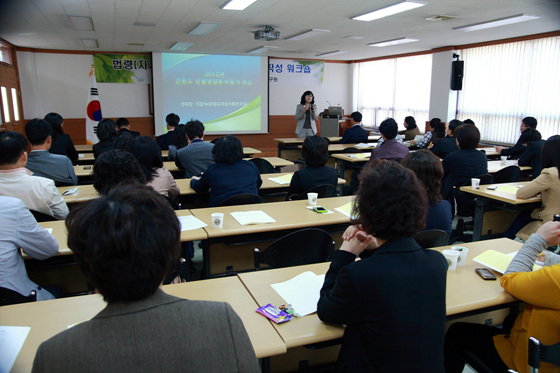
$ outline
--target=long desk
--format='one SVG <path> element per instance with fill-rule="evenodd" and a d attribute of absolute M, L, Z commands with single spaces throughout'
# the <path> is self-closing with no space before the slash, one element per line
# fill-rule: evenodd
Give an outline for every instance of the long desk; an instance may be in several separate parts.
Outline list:
<path fill-rule="evenodd" d="M 464 266 L 448 272 L 447 279 L 446 302 L 448 319 L 455 319 L 474 313 L 480 313 L 499 308 L 505 308 L 515 303 L 516 299 L 503 290 L 498 281 L 484 281 L 475 273 L 474 269 L 482 266 L 471 259 L 490 248 L 504 253 L 516 252 L 521 247 L 521 243 L 503 238 L 486 241 L 460 244 L 469 249 L 467 261 Z M 306 271 L 310 271 L 318 275 L 326 273 L 330 263 L 321 263 L 309 265 L 237 274 L 260 307 L 269 303 L 277 306 L 286 303 L 275 291 L 270 285 L 276 283 L 286 281 Z M 344 330 L 343 325 L 326 324 L 320 321 L 316 313 L 300 318 L 295 318 L 288 322 L 280 324 L 271 323 L 289 348 L 338 339 L 342 337 Z M 439 252 L 451 246 L 436 248 Z M 501 274 L 495 273 L 500 278 Z"/>
<path fill-rule="evenodd" d="M 470 186 L 464 186 L 460 187 L 461 191 L 475 195 L 475 201 L 476 207 L 474 220 L 473 237 L 473 241 L 481 240 L 484 211 L 487 206 L 494 207 L 503 210 L 515 212 L 524 210 L 533 209 L 541 205 L 541 197 L 534 197 L 527 199 L 518 199 L 513 191 L 518 186 L 523 186 L 530 182 L 516 182 L 514 183 L 509 183 L 485 185 L 480 185 L 478 189 L 475 189 Z M 488 186 L 498 186 L 497 190 L 489 190 Z M 504 190 L 504 187 L 512 189 L 512 191 Z"/>
<path fill-rule="evenodd" d="M 85 144 L 83 145 L 75 145 L 75 148 L 77 152 L 85 153 L 89 152 L 93 152 L 93 145 L 91 144 Z"/>
<path fill-rule="evenodd" d="M 297 149 L 299 145 L 302 145 L 305 139 L 303 138 L 276 138 L 273 140 L 278 142 L 278 157 L 282 157 L 282 151 L 290 149 Z M 382 137 L 379 135 L 369 135 L 368 138 L 368 142 L 376 142 Z M 331 144 L 335 144 L 339 142 L 343 137 L 327 137 Z"/>
<path fill-rule="evenodd" d="M 35 354 L 38 347 L 42 342 L 65 330 L 71 325 L 89 320 L 102 310 L 107 305 L 99 294 L 82 296 L 0 307 L 0 318 L 2 325 L 21 326 L 31 326 L 30 331 L 12 369 L 13 372 L 30 372 Z M 193 300 L 221 301 L 229 303 L 240 317 L 247 331 L 256 354 L 257 358 L 264 358 L 285 353 L 287 348 L 275 330 L 265 318 L 255 312 L 257 305 L 239 279 L 235 277 L 225 278 L 163 286 L 163 290 L 170 295 Z"/>

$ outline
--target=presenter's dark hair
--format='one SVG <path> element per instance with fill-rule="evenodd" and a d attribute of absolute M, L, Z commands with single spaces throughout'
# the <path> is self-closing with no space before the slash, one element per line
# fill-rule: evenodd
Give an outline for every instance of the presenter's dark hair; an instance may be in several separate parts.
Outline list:
<path fill-rule="evenodd" d="M 353 120 L 357 123 L 361 122 L 362 120 L 362 115 L 361 113 L 356 111 L 357 112 L 354 112 L 350 115 Z"/>
<path fill-rule="evenodd" d="M 53 131 L 52 127 L 47 121 L 40 119 L 36 118 L 26 123 L 25 128 L 25 133 L 28 140 L 31 145 L 40 145 L 44 144 L 48 136 L 53 136 Z"/>
<path fill-rule="evenodd" d="M 62 126 L 63 122 L 63 119 L 61 115 L 57 113 L 52 112 L 45 115 L 44 120 L 51 124 L 52 127 L 55 134 L 64 134 Z"/>
<path fill-rule="evenodd" d="M 99 121 L 97 127 L 97 136 L 101 143 L 110 140 L 118 135 L 115 122 L 111 119 L 104 119 Z"/>
<path fill-rule="evenodd" d="M 187 136 L 191 141 L 198 137 L 198 138 L 202 138 L 204 134 L 205 127 L 204 127 L 203 123 L 198 120 L 191 119 L 190 121 L 186 123 L 186 130 Z"/>
<path fill-rule="evenodd" d="M 372 162 L 371 166 L 362 172 L 360 184 L 357 193 L 354 215 L 359 217 L 356 222 L 362 225 L 363 229 L 370 234 L 385 240 L 389 240 L 406 237 L 414 237 L 420 229 L 424 228 L 427 209 L 427 199 L 425 190 L 412 171 L 391 160 L 381 160 L 377 159 Z"/>
<path fill-rule="evenodd" d="M 441 190 L 441 181 L 444 175 L 444 172 L 441 160 L 434 154 L 430 150 L 422 149 L 417 151 L 408 153 L 401 161 L 401 165 L 413 171 L 426 190 L 428 201 L 435 204 L 442 200 Z"/>
<path fill-rule="evenodd" d="M 116 122 L 116 127 L 120 129 L 120 128 L 125 127 L 129 125 L 129 120 L 127 118 L 121 117 L 122 118 L 118 118 Z"/>
<path fill-rule="evenodd" d="M 0 165 L 11 165 L 16 164 L 19 160 L 21 156 L 27 149 L 28 143 L 25 137 L 21 133 L 13 131 L 4 131 L 0 133 Z"/>
<path fill-rule="evenodd" d="M 549 138 L 544 144 L 542 150 L 541 159 L 542 157 L 542 168 L 548 168 L 555 167 L 558 169 L 559 177 L 560 179 L 560 135 L 554 135 Z"/>
<path fill-rule="evenodd" d="M 480 139 L 480 133 L 478 129 L 475 125 L 469 124 L 465 124 L 460 126 L 456 129 L 454 133 L 456 138 L 458 142 L 459 148 L 463 150 L 466 149 L 474 149 L 478 146 Z"/>
<path fill-rule="evenodd" d="M 153 138 L 146 136 L 138 136 L 129 144 L 128 151 L 134 155 L 138 161 L 146 177 L 147 183 L 153 180 L 157 173 L 157 169 L 163 167 L 161 149 L 157 143 Z"/>
<path fill-rule="evenodd" d="M 407 130 L 411 130 L 412 129 L 417 128 L 417 125 L 414 117 L 410 116 L 406 116 L 404 122 L 408 123 L 407 124 Z"/>
<path fill-rule="evenodd" d="M 326 140 L 319 136 L 315 135 L 306 138 L 303 143 L 302 148 L 302 155 L 304 159 L 307 166 L 314 167 L 319 167 L 324 166 L 328 159 L 328 144 Z"/>
<path fill-rule="evenodd" d="M 522 121 L 525 125 L 527 127 L 531 128 L 536 129 L 537 125 L 537 119 L 533 117 L 524 117 Z"/>
<path fill-rule="evenodd" d="M 100 195 L 106 195 L 113 188 L 119 185 L 139 183 L 137 184 L 146 184 L 146 178 L 138 161 L 130 152 L 118 149 L 113 149 L 100 154 L 94 163 L 93 176 L 93 186 Z"/>
<path fill-rule="evenodd" d="M 71 210 L 65 222 L 68 233 L 68 245 L 71 249 L 80 270 L 86 278 L 103 296 L 108 303 L 138 301 L 154 294 L 166 275 L 170 273 L 179 255 L 180 227 L 177 217 L 167 202 L 150 187 L 139 185 L 128 185 L 115 188 L 106 195 L 82 204 Z"/>
<path fill-rule="evenodd" d="M 394 119 L 392 118 L 388 118 L 381 122 L 381 123 L 379 127 L 379 132 L 383 135 L 388 139 L 394 139 L 398 133 L 398 125 Z"/>
<path fill-rule="evenodd" d="M 171 113 L 166 116 L 166 122 L 169 127 L 175 127 L 179 124 L 180 118 L 179 116 L 173 113 Z"/>
<path fill-rule="evenodd" d="M 227 135 L 218 139 L 212 149 L 213 158 L 216 163 L 234 164 L 236 162 L 243 159 L 244 154 L 242 145 L 241 141 L 237 138 L 231 135 Z"/>
<path fill-rule="evenodd" d="M 308 95 L 312 95 L 313 97 L 311 104 L 314 104 L 314 96 L 312 92 L 310 91 L 305 91 L 302 95 L 300 100 L 300 104 L 305 105 L 306 101 L 305 102 L 305 97 Z"/>
<path fill-rule="evenodd" d="M 455 129 L 460 126 L 463 125 L 463 122 L 459 120 L 455 119 L 454 119 L 450 121 L 448 125 L 448 129 L 454 134 Z"/>

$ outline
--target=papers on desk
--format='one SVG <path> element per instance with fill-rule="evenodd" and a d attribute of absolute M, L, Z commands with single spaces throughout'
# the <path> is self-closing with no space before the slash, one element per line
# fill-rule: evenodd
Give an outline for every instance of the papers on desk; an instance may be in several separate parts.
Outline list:
<path fill-rule="evenodd" d="M 178 217 L 179 221 L 181 225 L 181 231 L 193 230 L 205 227 L 207 226 L 207 224 L 195 217 L 191 215 L 187 216 L 182 216 Z"/>
<path fill-rule="evenodd" d="M 356 148 L 360 148 L 358 149 L 365 148 L 370 148 L 375 146 L 376 145 L 365 143 L 359 143 L 353 146 Z"/>
<path fill-rule="evenodd" d="M 31 328 L 30 327 L 16 326 L 0 326 L 0 372 L 9 372 L 12 368 L 19 353 L 24 343 Z"/>
<path fill-rule="evenodd" d="M 364 153 L 356 153 L 354 154 L 348 154 L 346 155 L 350 158 L 362 159 L 369 158 L 370 156 L 370 154 Z"/>
<path fill-rule="evenodd" d="M 317 275 L 309 271 L 307 271 L 287 281 L 281 283 L 271 284 L 273 288 L 284 300 L 287 304 L 291 304 L 295 312 L 300 316 L 305 316 L 317 311 L 317 305 L 320 295 L 320 290 L 323 284 L 325 275 Z"/>
<path fill-rule="evenodd" d="M 65 191 L 62 195 L 64 196 L 77 195 L 80 191 L 79 187 L 76 187 L 69 189 Z"/>
<path fill-rule="evenodd" d="M 504 274 L 507 268 L 511 262 L 517 252 L 506 254 L 501 253 L 494 250 L 487 250 L 473 259 L 476 262 L 481 264 L 502 274 Z M 536 270 L 542 268 L 536 264 L 533 266 L 533 270 Z"/>
<path fill-rule="evenodd" d="M 270 180 L 278 184 L 282 185 L 286 185 L 290 184 L 291 180 L 293 176 L 293 173 L 289 173 L 291 174 L 284 175 L 280 177 L 275 177 L 267 178 Z"/>
<path fill-rule="evenodd" d="M 344 205 L 334 209 L 341 213 L 347 216 L 352 219 L 356 218 L 353 216 L 352 215 L 353 201 L 351 201 Z"/>
<path fill-rule="evenodd" d="M 518 186 L 506 185 L 501 185 L 503 186 L 498 186 L 497 189 L 499 191 L 509 193 L 516 195 L 517 191 L 519 188 Z"/>
<path fill-rule="evenodd" d="M 246 225 L 264 224 L 273 223 L 277 222 L 271 217 L 263 211 L 243 211 L 241 212 L 230 212 L 231 216 L 241 225 L 245 226 Z"/>
<path fill-rule="evenodd" d="M 84 158 L 85 156 L 85 154 L 78 154 L 79 158 Z"/>

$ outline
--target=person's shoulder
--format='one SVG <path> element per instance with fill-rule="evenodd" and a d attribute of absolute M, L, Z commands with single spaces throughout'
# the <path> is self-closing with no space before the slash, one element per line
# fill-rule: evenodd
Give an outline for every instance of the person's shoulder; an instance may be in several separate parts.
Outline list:
<path fill-rule="evenodd" d="M 6 196 L 0 196 L 0 200 L 1 204 L 4 208 L 11 207 L 26 208 L 26 207 L 23 201 L 18 198 Z"/>
<path fill-rule="evenodd" d="M 556 167 L 550 167 L 542 169 L 541 174 L 542 175 L 549 175 L 558 178 L 559 173 L 558 172 L 558 168 Z"/>

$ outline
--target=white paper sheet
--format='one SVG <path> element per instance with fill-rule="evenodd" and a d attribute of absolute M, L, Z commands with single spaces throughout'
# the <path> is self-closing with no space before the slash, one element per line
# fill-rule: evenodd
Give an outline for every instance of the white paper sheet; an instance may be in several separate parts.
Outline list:
<path fill-rule="evenodd" d="M 230 213 L 232 217 L 237 220 L 239 224 L 244 225 L 264 224 L 273 223 L 277 222 L 271 217 L 263 211 L 244 211 L 242 212 L 232 212 Z"/>
<path fill-rule="evenodd" d="M 2 373 L 10 371 L 24 343 L 31 328 L 24 326 L 0 326 L 0 372 Z"/>
<path fill-rule="evenodd" d="M 283 185 L 289 185 L 293 176 L 293 174 L 287 174 L 289 175 L 284 175 L 280 177 L 275 177 L 267 178 L 270 180 L 278 184 Z"/>
<path fill-rule="evenodd" d="M 284 300 L 287 304 L 291 304 L 296 313 L 303 317 L 317 311 L 317 305 L 320 295 L 320 290 L 324 282 L 324 275 L 317 275 L 312 272 L 307 271 L 287 281 L 281 283 L 271 284 L 273 288 Z"/>
<path fill-rule="evenodd" d="M 359 143 L 353 146 L 356 148 L 370 148 L 375 146 L 376 145 L 365 143 Z"/>
<path fill-rule="evenodd" d="M 205 227 L 208 225 L 199 219 L 191 215 L 188 216 L 182 216 L 177 218 L 179 219 L 181 226 L 181 231 L 193 230 Z"/>
<path fill-rule="evenodd" d="M 52 236 L 53 229 L 54 228 L 45 228 Z"/>

